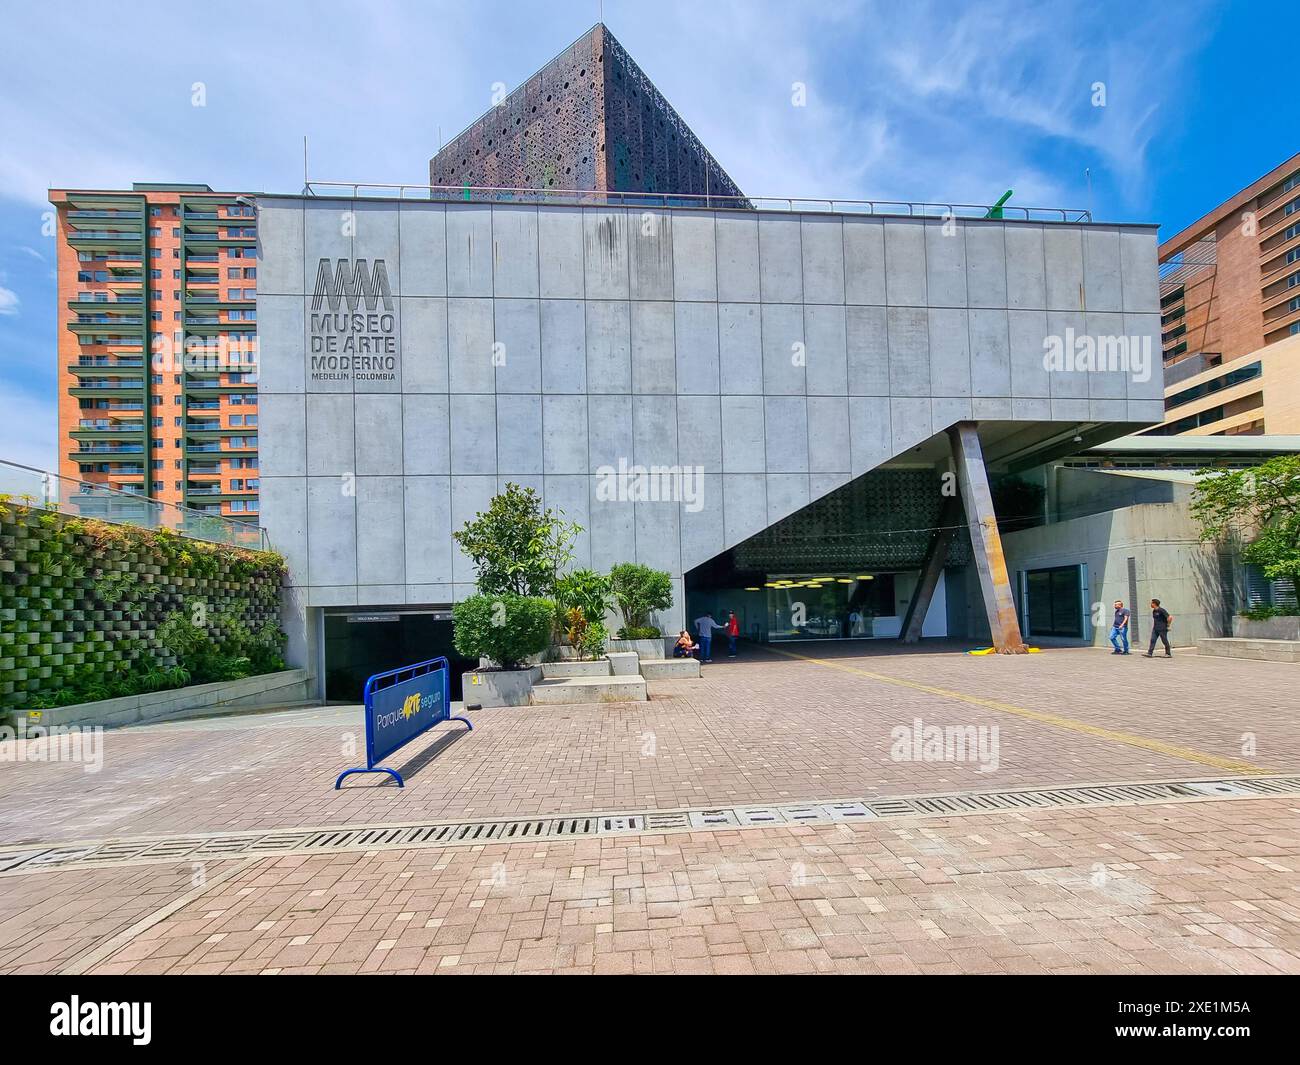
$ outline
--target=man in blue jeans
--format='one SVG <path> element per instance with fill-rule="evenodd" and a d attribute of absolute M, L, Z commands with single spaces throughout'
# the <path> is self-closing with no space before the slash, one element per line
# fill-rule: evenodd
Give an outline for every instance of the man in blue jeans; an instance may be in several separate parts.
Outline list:
<path fill-rule="evenodd" d="M 1113 625 L 1110 634 L 1110 641 L 1114 649 L 1112 653 L 1126 655 L 1130 653 L 1129 627 L 1130 617 L 1130 610 L 1125 608 L 1122 600 L 1116 600 L 1114 605 L 1115 611 Z"/>
<path fill-rule="evenodd" d="M 723 631 L 726 627 L 717 623 L 709 611 L 702 616 L 696 619 L 694 623 L 697 629 L 700 645 L 700 659 L 701 663 L 711 662 L 711 647 L 712 635 L 715 630 Z"/>

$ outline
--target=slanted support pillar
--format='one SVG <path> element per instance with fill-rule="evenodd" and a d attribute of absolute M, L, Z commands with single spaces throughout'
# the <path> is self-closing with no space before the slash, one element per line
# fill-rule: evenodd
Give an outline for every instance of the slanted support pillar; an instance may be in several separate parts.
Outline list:
<path fill-rule="evenodd" d="M 1027 652 L 1020 634 L 1013 592 L 1006 566 L 976 423 L 959 422 L 948 430 L 960 493 L 970 532 L 973 554 L 992 637 L 993 647 L 999 654 L 1021 654 Z"/>
<path fill-rule="evenodd" d="M 956 494 L 945 498 L 938 527 L 930 542 L 918 582 L 904 617 L 901 632 L 901 642 L 905 644 L 917 643 L 921 637 L 924 623 L 947 558 L 949 549 L 962 518 L 961 503 Z"/>

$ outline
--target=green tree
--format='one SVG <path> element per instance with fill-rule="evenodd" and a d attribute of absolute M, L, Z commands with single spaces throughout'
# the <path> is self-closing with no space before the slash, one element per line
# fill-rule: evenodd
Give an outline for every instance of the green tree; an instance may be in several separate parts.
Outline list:
<path fill-rule="evenodd" d="M 542 507 L 540 498 L 534 489 L 508 482 L 505 492 L 495 496 L 486 512 L 480 512 L 452 537 L 476 566 L 478 590 L 485 595 L 549 596 L 553 594 L 559 574 L 573 559 L 572 542 L 582 530 L 578 524 L 564 520 L 562 511 Z"/>
<path fill-rule="evenodd" d="M 623 616 L 626 630 L 650 628 L 650 616 L 653 611 L 668 609 L 672 603 L 671 580 L 669 574 L 639 563 L 623 563 L 611 569 L 610 578 L 614 598 Z"/>
<path fill-rule="evenodd" d="M 1209 469 L 1199 470 L 1190 509 L 1206 540 L 1240 539 L 1245 544 L 1241 555 L 1246 562 L 1260 566 L 1269 579 L 1290 578 L 1300 583 L 1300 455 L 1277 456 L 1249 469 L 1228 471 Z"/>

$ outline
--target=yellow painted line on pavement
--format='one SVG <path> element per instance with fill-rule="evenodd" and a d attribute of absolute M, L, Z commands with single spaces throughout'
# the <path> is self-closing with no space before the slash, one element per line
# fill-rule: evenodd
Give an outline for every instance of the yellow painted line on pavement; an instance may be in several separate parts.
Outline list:
<path fill-rule="evenodd" d="M 1113 730 L 1067 717 L 1035 710 L 850 666 L 832 659 L 817 658 L 779 649 L 769 645 L 766 649 L 778 654 L 886 683 L 972 704 L 1044 724 L 1096 737 L 1102 739 L 1233 772 L 1248 773 L 1271 773 L 1276 771 L 1243 760 L 1222 757 L 1135 734 Z"/>

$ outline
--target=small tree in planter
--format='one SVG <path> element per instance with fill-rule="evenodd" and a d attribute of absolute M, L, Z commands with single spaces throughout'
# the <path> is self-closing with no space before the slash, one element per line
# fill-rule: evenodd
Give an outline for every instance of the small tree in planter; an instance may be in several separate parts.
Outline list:
<path fill-rule="evenodd" d="M 618 632 L 619 639 L 657 639 L 661 634 L 659 629 L 650 624 L 651 612 L 667 609 L 672 603 L 671 580 L 669 574 L 638 563 L 623 563 L 611 569 L 610 578 L 613 595 L 623 616 L 625 624 Z"/>
<path fill-rule="evenodd" d="M 505 492 L 494 496 L 487 512 L 481 512 L 452 537 L 475 565 L 478 591 L 484 595 L 537 597 L 553 595 L 561 569 L 573 560 L 572 544 L 582 527 L 564 519 L 562 512 L 542 507 L 540 498 L 534 489 L 508 482 Z"/>

